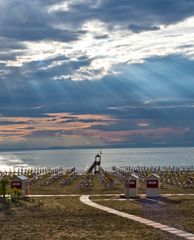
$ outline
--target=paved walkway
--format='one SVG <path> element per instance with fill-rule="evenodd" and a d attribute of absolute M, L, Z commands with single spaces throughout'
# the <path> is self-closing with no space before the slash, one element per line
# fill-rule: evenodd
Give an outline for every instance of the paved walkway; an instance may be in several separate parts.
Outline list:
<path fill-rule="evenodd" d="M 194 234 L 171 227 L 167 225 L 166 225 L 153 221 L 140 217 L 126 213 L 110 208 L 93 202 L 89 199 L 89 195 L 83 195 L 80 197 L 80 201 L 85 204 L 92 207 L 105 211 L 109 213 L 117 215 L 128 219 L 131 220 L 150 226 L 175 235 L 190 240 L 194 240 Z"/>

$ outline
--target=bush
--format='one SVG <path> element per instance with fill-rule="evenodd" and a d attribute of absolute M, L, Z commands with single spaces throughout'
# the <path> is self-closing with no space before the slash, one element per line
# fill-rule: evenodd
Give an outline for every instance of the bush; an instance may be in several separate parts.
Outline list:
<path fill-rule="evenodd" d="M 9 182 L 7 178 L 8 177 L 4 177 L 0 179 L 0 196 L 1 194 L 4 200 L 5 200 L 5 199 L 7 192 L 7 186 Z"/>
<path fill-rule="evenodd" d="M 18 202 L 18 200 L 22 197 L 22 193 L 21 190 L 14 188 L 10 190 L 10 195 L 12 203 L 13 202 Z"/>

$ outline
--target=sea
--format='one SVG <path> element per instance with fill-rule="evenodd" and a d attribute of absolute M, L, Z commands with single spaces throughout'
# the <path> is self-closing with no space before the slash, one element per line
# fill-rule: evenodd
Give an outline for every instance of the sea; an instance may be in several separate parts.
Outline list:
<path fill-rule="evenodd" d="M 186 167 L 194 165 L 194 147 L 179 147 L 177 148 L 173 147 L 168 148 L 118 148 L 96 149 L 76 149 L 54 150 L 39 150 L 0 152 L 0 171 L 4 171 L 15 170 L 19 168 L 51 167 L 52 168 L 58 167 L 69 168 L 75 165 L 77 172 L 82 172 L 86 171 L 93 162 L 95 158 L 96 154 L 102 153 L 101 154 L 102 167 L 107 170 L 109 170 L 114 166 L 122 168 L 130 166 L 131 167 L 144 166 L 148 167 L 155 166 L 165 166 Z"/>

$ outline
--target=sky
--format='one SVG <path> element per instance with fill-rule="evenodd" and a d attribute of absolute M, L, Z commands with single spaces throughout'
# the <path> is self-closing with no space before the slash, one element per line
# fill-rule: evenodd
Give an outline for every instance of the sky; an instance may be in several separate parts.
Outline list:
<path fill-rule="evenodd" d="M 0 0 L 0 150 L 64 147 L 68 148 L 85 147 L 152 147 L 175 146 L 193 146 L 194 142 L 194 0 L 65 0 Z"/>

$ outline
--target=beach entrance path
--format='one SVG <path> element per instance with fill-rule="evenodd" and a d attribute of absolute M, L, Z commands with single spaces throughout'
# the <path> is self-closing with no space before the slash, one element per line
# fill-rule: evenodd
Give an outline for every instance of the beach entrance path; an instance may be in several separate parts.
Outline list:
<path fill-rule="evenodd" d="M 152 227 L 175 235 L 189 240 L 194 240 L 194 234 L 184 231 L 180 230 L 176 228 L 153 221 L 149 220 L 145 218 L 140 217 L 123 212 L 115 209 L 98 204 L 94 202 L 89 199 L 89 195 L 83 195 L 80 197 L 80 201 L 85 204 L 92 207 L 99 209 L 103 211 L 123 217 L 133 221 L 141 223 Z"/>

